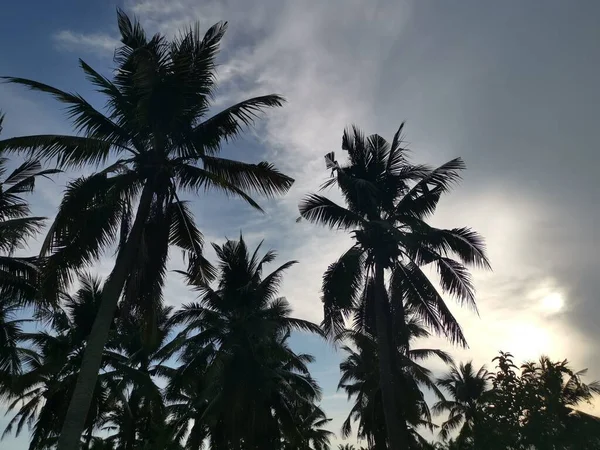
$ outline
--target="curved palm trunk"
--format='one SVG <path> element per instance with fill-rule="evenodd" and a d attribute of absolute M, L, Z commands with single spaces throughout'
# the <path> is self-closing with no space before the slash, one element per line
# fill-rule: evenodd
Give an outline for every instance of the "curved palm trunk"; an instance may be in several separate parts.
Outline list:
<path fill-rule="evenodd" d="M 135 260 L 136 252 L 141 244 L 145 224 L 149 215 L 154 192 L 148 183 L 143 189 L 133 226 L 123 249 L 118 253 L 113 270 L 104 284 L 100 306 L 87 342 L 75 389 L 68 408 L 58 443 L 57 450 L 80 450 L 80 438 L 84 430 L 87 416 L 89 410 L 102 361 L 102 356 L 119 299 L 131 267 Z"/>
<path fill-rule="evenodd" d="M 388 317 L 389 311 L 384 279 L 384 271 L 380 264 L 375 264 L 375 313 L 380 381 L 384 414 L 387 432 L 389 450 L 405 450 L 409 448 L 409 443 L 407 427 L 401 411 L 397 404 L 392 364 L 392 358 L 393 352 Z"/>

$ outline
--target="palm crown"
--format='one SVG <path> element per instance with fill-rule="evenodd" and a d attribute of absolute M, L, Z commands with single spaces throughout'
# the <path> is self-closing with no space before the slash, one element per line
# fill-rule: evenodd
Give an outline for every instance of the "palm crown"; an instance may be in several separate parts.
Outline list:
<path fill-rule="evenodd" d="M 281 439 L 295 443 L 301 438 L 298 428 L 298 413 L 307 421 L 310 417 L 312 402 L 320 397 L 320 391 L 315 381 L 310 376 L 306 365 L 314 359 L 309 355 L 295 354 L 289 347 L 287 341 L 290 331 L 299 330 L 320 333 L 319 327 L 305 320 L 290 317 L 291 309 L 286 299 L 277 295 L 283 272 L 296 262 L 292 261 L 283 264 L 272 272 L 264 274 L 264 266 L 275 259 L 275 253 L 271 251 L 259 256 L 259 247 L 251 254 L 242 237 L 237 241 L 229 241 L 221 246 L 214 245 L 219 261 L 219 279 L 216 287 L 205 284 L 198 285 L 200 301 L 183 307 L 175 316 L 175 321 L 185 326 L 182 336 L 186 336 L 181 353 L 182 364 L 170 389 L 183 402 L 194 405 L 193 409 L 183 410 L 179 420 L 186 428 L 196 413 L 196 424 L 190 429 L 196 443 L 209 436 L 212 448 L 232 448 L 243 442 L 246 448 L 272 446 Z M 315 435 L 312 439 L 322 446 L 323 436 Z M 200 429 L 199 417 L 204 418 L 205 430 Z M 197 379 L 199 372 L 203 374 L 202 380 Z M 301 440 L 304 447 L 310 444 Z"/>
<path fill-rule="evenodd" d="M 450 394 L 450 398 L 441 400 L 433 406 L 433 410 L 438 413 L 445 412 L 449 413 L 447 420 L 442 424 L 440 434 L 443 439 L 447 439 L 452 431 L 464 424 L 461 430 L 459 438 L 462 443 L 470 435 L 477 412 L 477 408 L 484 399 L 485 393 L 488 386 L 488 373 L 483 365 L 476 371 L 471 361 L 457 366 L 453 366 L 447 374 L 437 380 L 437 384 Z"/>
<path fill-rule="evenodd" d="M 461 329 L 441 296 L 422 271 L 423 266 L 433 264 L 438 270 L 442 289 L 475 308 L 474 290 L 469 273 L 463 263 L 487 268 L 489 265 L 481 236 L 467 228 L 440 229 L 428 225 L 425 221 L 435 210 L 442 194 L 447 192 L 459 178 L 459 172 L 466 167 L 459 157 L 435 169 L 422 165 L 410 164 L 401 140 L 402 125 L 390 144 L 377 134 L 367 137 L 356 127 L 345 131 L 342 140 L 342 149 L 346 151 L 349 159 L 347 164 L 337 163 L 332 152 L 326 156 L 327 167 L 332 170 L 332 176 L 322 187 L 338 186 L 346 204 L 345 208 L 318 194 L 309 194 L 300 205 L 301 216 L 308 220 L 335 228 L 351 230 L 356 244 L 330 266 L 323 279 L 324 326 L 332 335 L 342 330 L 344 317 L 359 299 L 363 282 L 368 279 L 376 264 L 393 271 L 393 284 L 399 289 L 408 306 L 414 307 L 432 329 L 447 336 L 453 341 L 464 345 L 466 341 Z"/>
<path fill-rule="evenodd" d="M 215 24 L 202 38 L 198 27 L 192 28 L 170 43 L 160 34 L 148 39 L 138 22 L 133 23 L 120 11 L 118 23 L 123 44 L 116 53 L 117 71 L 112 81 L 101 75 L 83 61 L 79 62 L 87 78 L 106 99 L 105 113 L 96 109 L 82 97 L 35 81 L 18 78 L 8 80 L 51 95 L 64 104 L 79 135 L 40 135 L 11 138 L 0 142 L 0 148 L 13 151 L 27 151 L 40 157 L 56 160 L 60 167 L 75 168 L 88 164 L 97 165 L 111 164 L 92 176 L 80 178 L 69 185 L 55 222 L 48 235 L 42 253 L 54 252 L 50 259 L 48 282 L 56 278 L 62 283 L 70 281 L 70 270 L 91 263 L 120 233 L 122 241 L 130 234 L 134 200 L 141 191 L 147 192 L 147 234 L 152 234 L 153 242 L 166 242 L 154 250 L 147 249 L 152 274 L 132 274 L 138 287 L 156 288 L 151 280 L 162 280 L 161 265 L 153 261 L 163 259 L 167 242 L 182 248 L 197 263 L 202 245 L 202 237 L 186 204 L 178 199 L 178 192 L 216 189 L 243 198 L 257 209 L 261 207 L 249 196 L 253 192 L 269 195 L 285 192 L 294 180 L 278 172 L 270 163 L 249 164 L 218 157 L 221 141 L 234 138 L 264 108 L 282 105 L 283 99 L 275 94 L 245 100 L 206 119 L 216 87 L 215 61 L 220 41 L 226 30 L 226 23 Z M 46 296 L 56 290 L 48 286 Z M 141 298 L 148 297 L 149 293 L 139 292 Z"/>

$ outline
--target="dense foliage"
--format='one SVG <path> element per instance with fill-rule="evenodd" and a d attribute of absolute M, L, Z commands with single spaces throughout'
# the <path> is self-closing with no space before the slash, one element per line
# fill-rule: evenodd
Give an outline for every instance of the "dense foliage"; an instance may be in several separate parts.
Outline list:
<path fill-rule="evenodd" d="M 296 260 L 268 270 L 277 257 L 274 251 L 251 250 L 243 237 L 213 245 L 217 261 L 209 262 L 203 254 L 204 238 L 195 221 L 190 203 L 179 198 L 217 190 L 239 198 L 260 211 L 252 195 L 273 196 L 286 193 L 294 181 L 266 161 L 253 164 L 220 157 L 221 144 L 238 136 L 264 109 L 283 105 L 278 94 L 250 98 L 213 115 L 212 101 L 216 91 L 215 60 L 227 24 L 216 24 L 202 36 L 197 26 L 170 40 L 159 34 L 149 38 L 139 24 L 118 11 L 121 44 L 115 55 L 116 68 L 109 79 L 80 60 L 85 76 L 107 101 L 104 110 L 97 110 L 82 97 L 35 81 L 13 77 L 6 80 L 51 95 L 65 105 L 75 134 L 10 137 L 0 142 L 0 399 L 11 417 L 3 436 L 30 433 L 30 450 L 260 450 L 328 450 L 335 436 L 321 402 L 321 389 L 310 371 L 313 356 L 295 352 L 293 342 L 308 333 L 330 339 L 344 353 L 338 388 L 347 394 L 351 407 L 338 436 L 348 439 L 354 435 L 370 450 L 446 449 L 583 450 L 600 448 L 600 419 L 578 409 L 600 392 L 600 383 L 583 383 L 584 371 L 574 372 L 566 361 L 553 362 L 546 356 L 517 368 L 510 353 L 500 353 L 491 372 L 470 362 L 456 365 L 447 352 L 421 346 L 422 340 L 436 334 L 464 347 L 467 341 L 443 294 L 475 309 L 475 291 L 469 268 L 489 269 L 483 238 L 470 228 L 439 229 L 426 223 L 443 195 L 454 186 L 465 166 L 460 157 L 436 168 L 410 162 L 400 127 L 390 143 L 377 134 L 366 136 L 357 126 L 343 132 L 343 160 L 338 163 L 333 152 L 326 155 L 326 168 L 332 172 L 323 188 L 336 187 L 342 196 L 342 205 L 320 194 L 308 194 L 299 205 L 301 218 L 350 233 L 354 244 L 324 272 L 322 283 L 323 322 L 319 325 L 294 317 L 291 305 L 279 293 L 284 273 Z M 32 216 L 25 194 L 33 192 L 36 180 L 64 170 L 85 167 L 92 173 L 69 180 L 59 208 L 36 256 L 24 256 L 26 244 L 43 230 L 45 218 Z M 186 266 L 179 279 L 197 295 L 196 301 L 175 308 L 166 306 L 163 293 L 171 247 L 184 251 Z M 104 282 L 89 272 L 100 258 L 112 255 L 113 268 Z M 431 359 L 448 367 L 448 374 L 434 373 L 426 366 Z M 433 282 L 426 268 L 434 268 L 438 280 Z M 5 157 L 25 154 L 24 162 Z M 355 449 L 346 443 L 339 450 Z"/>

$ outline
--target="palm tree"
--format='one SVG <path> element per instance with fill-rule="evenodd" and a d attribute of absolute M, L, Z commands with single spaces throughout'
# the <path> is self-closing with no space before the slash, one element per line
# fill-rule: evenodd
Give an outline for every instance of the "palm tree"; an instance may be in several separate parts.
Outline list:
<path fill-rule="evenodd" d="M 298 438 L 284 443 L 283 450 L 330 450 L 330 441 L 336 434 L 324 428 L 332 420 L 328 418 L 323 410 L 315 405 L 308 403 L 303 403 L 294 411 L 296 426 L 299 432 L 294 435 Z"/>
<path fill-rule="evenodd" d="M 5 429 L 4 436 L 14 431 L 18 436 L 26 424 L 31 430 L 30 450 L 45 449 L 56 443 L 59 436 L 68 402 L 75 385 L 80 366 L 86 338 L 91 328 L 99 305 L 101 294 L 100 280 L 89 276 L 82 276 L 80 280 L 81 288 L 73 295 L 62 294 L 61 299 L 64 306 L 53 310 L 42 310 L 37 314 L 40 321 L 49 325 L 50 329 L 36 332 L 23 334 L 23 339 L 31 344 L 24 355 L 25 371 L 15 377 L 14 384 L 8 411 L 16 410 L 16 413 Z M 92 406 L 85 422 L 86 440 L 91 439 L 91 434 L 99 420 L 109 409 L 109 380 L 112 374 L 104 372 L 99 378 L 94 390 Z M 105 354 L 105 362 L 109 355 Z"/>
<path fill-rule="evenodd" d="M 164 307 L 157 311 L 156 320 L 151 329 L 147 329 L 148 323 L 142 319 L 125 312 L 117 317 L 114 333 L 109 340 L 105 353 L 110 357 L 108 364 L 112 374 L 110 385 L 112 395 L 110 408 L 97 427 L 107 431 L 117 431 L 108 439 L 120 449 L 134 449 L 139 450 L 147 448 L 152 442 L 165 448 L 170 448 L 176 445 L 173 429 L 168 425 L 168 411 L 161 388 L 157 384 L 157 380 L 165 377 L 169 369 L 164 363 L 173 354 L 171 337 L 174 325 L 171 320 L 172 308 Z"/>
<path fill-rule="evenodd" d="M 219 260 L 219 280 L 216 288 L 203 284 L 196 286 L 200 293 L 200 302 L 186 305 L 174 315 L 176 321 L 185 326 L 181 359 L 182 363 L 173 379 L 173 388 L 178 385 L 184 387 L 177 409 L 177 420 L 185 430 L 194 421 L 190 434 L 198 442 L 209 436 L 212 449 L 241 448 L 278 448 L 283 440 L 296 443 L 302 423 L 294 413 L 312 405 L 321 395 L 316 383 L 310 376 L 307 366 L 313 359 L 310 355 L 295 354 L 287 342 L 291 329 L 320 333 L 319 326 L 303 320 L 290 317 L 291 309 L 286 299 L 276 295 L 284 271 L 296 262 L 292 260 L 263 276 L 264 266 L 274 260 L 276 255 L 272 250 L 260 258 L 259 247 L 250 255 L 242 236 L 238 241 L 227 241 L 223 246 L 213 245 Z M 187 402 L 189 415 L 184 413 Z"/>
<path fill-rule="evenodd" d="M 107 79 L 81 60 L 80 65 L 88 79 L 106 99 L 106 113 L 97 110 L 82 97 L 35 81 L 11 77 L 9 81 L 49 94 L 65 105 L 78 134 L 74 135 L 42 135 L 18 137 L 0 142 L 0 150 L 26 151 L 43 158 L 56 160 L 60 167 L 75 168 L 105 165 L 103 169 L 90 176 L 77 179 L 68 186 L 57 216 L 42 249 L 42 255 L 49 254 L 43 285 L 44 295 L 50 298 L 71 281 L 73 271 L 91 264 L 120 236 L 115 265 L 103 289 L 103 301 L 87 343 L 86 351 L 78 381 L 68 412 L 58 446 L 58 450 L 76 450 L 84 424 L 114 312 L 121 294 L 144 315 L 152 316 L 153 302 L 159 300 L 164 281 L 168 247 L 173 244 L 188 253 L 189 262 L 199 276 L 210 277 L 212 272 L 201 255 L 202 237 L 185 202 L 180 201 L 181 192 L 215 189 L 243 199 L 256 208 L 261 209 L 249 194 L 256 193 L 272 196 L 286 192 L 294 181 L 266 162 L 251 164 L 218 157 L 221 141 L 233 139 L 249 126 L 263 109 L 282 105 L 283 99 L 275 94 L 244 100 L 206 119 L 216 87 L 215 61 L 220 41 L 226 30 L 226 23 L 217 23 L 203 37 L 197 25 L 170 42 L 159 33 L 148 39 L 140 24 L 118 11 L 118 22 L 122 45 L 115 54 L 116 73 L 112 79 Z"/>
<path fill-rule="evenodd" d="M 442 290 L 453 295 L 462 302 L 475 307 L 474 289 L 466 265 L 489 267 L 482 238 L 468 228 L 440 229 L 429 226 L 424 220 L 433 213 L 442 194 L 448 191 L 459 178 L 459 171 L 465 168 L 461 159 L 457 158 L 435 169 L 422 165 L 410 164 L 401 140 L 402 125 L 395 135 L 391 144 L 378 135 L 365 136 L 357 127 L 344 131 L 341 148 L 347 152 L 349 161 L 346 165 L 336 162 L 333 152 L 326 155 L 327 168 L 332 169 L 332 175 L 323 187 L 336 185 L 340 190 L 347 206 L 341 206 L 320 194 L 309 194 L 299 205 L 301 216 L 308 220 L 334 228 L 351 231 L 355 244 L 327 269 L 323 279 L 324 327 L 331 336 L 337 335 L 344 327 L 344 318 L 351 311 L 364 286 L 372 285 L 371 300 L 375 317 L 379 360 L 379 371 L 388 439 L 391 450 L 407 448 L 410 436 L 406 427 L 397 425 L 406 422 L 402 409 L 394 400 L 396 396 L 393 375 L 393 353 L 390 335 L 391 324 L 390 307 L 385 284 L 385 271 L 392 271 L 392 283 L 409 306 L 413 308 L 434 332 L 443 334 L 456 343 L 465 345 L 465 338 L 459 325 L 436 288 L 422 271 L 423 266 L 431 264 L 437 268 Z M 394 320 L 403 323 L 403 304 L 400 304 Z"/>
<path fill-rule="evenodd" d="M 370 448 L 387 448 L 387 438 L 386 434 L 380 384 L 377 344 L 374 334 L 357 326 L 358 330 L 348 330 L 340 337 L 350 344 L 343 347 L 348 357 L 339 365 L 342 373 L 338 388 L 347 392 L 349 398 L 355 398 L 353 407 L 342 428 L 342 437 L 349 437 L 353 420 L 358 422 L 358 438 L 366 440 Z M 422 391 L 425 386 L 440 398 L 444 398 L 432 380 L 430 371 L 417 362 L 434 355 L 449 365 L 453 361 L 449 354 L 437 349 L 409 348 L 398 347 L 394 361 L 394 377 L 403 379 L 396 384 L 403 389 L 398 392 L 398 402 L 403 401 L 410 434 L 409 448 L 423 448 L 425 444 L 429 445 L 420 435 L 417 430 L 421 425 L 433 429 L 430 412 Z M 407 322 L 408 339 L 410 343 L 417 338 L 425 338 L 430 336 L 419 319 L 409 310 Z"/>
<path fill-rule="evenodd" d="M 33 301 L 36 295 L 36 284 L 38 269 L 36 258 L 15 256 L 15 252 L 26 247 L 28 239 L 32 237 L 42 228 L 45 218 L 30 216 L 29 205 L 22 195 L 33 191 L 36 178 L 54 174 L 58 170 L 42 170 L 39 161 L 30 160 L 23 163 L 6 175 L 8 160 L 2 157 L 0 161 L 0 230 L 0 395 L 5 395 L 10 388 L 12 377 L 21 371 L 21 361 L 24 351 L 22 347 L 22 325 L 29 320 L 19 318 L 18 313 L 22 306 Z M 0 131 L 1 133 L 4 115 L 0 112 Z"/>
<path fill-rule="evenodd" d="M 109 340 L 103 354 L 102 370 L 97 385 L 82 445 L 91 448 L 111 445 L 122 450 L 149 448 L 149 442 L 160 442 L 164 449 L 176 448 L 168 433 L 167 412 L 162 393 L 155 380 L 163 376 L 164 362 L 171 354 L 169 337 L 172 333 L 171 308 L 163 308 L 157 312 L 157 320 L 151 333 L 144 328 L 149 324 L 121 310 L 116 316 Z M 80 288 L 75 295 L 62 294 L 62 308 L 40 311 L 38 319 L 49 325 L 51 330 L 22 335 L 34 346 L 23 349 L 28 371 L 16 377 L 15 387 L 18 391 L 13 395 L 10 409 L 17 409 L 17 413 L 7 427 L 5 434 L 14 430 L 18 435 L 25 424 L 33 425 L 30 450 L 52 448 L 57 443 L 69 398 L 68 394 L 74 388 L 86 339 L 92 324 L 101 299 L 101 284 L 97 278 L 85 275 L 80 280 Z M 106 432 L 117 431 L 102 441 L 92 433 L 100 429 Z"/>
<path fill-rule="evenodd" d="M 449 412 L 448 419 L 441 425 L 440 437 L 446 441 L 452 431 L 461 428 L 456 443 L 462 444 L 472 437 L 473 429 L 477 415 L 477 408 L 485 398 L 485 394 L 488 386 L 488 373 L 484 365 L 476 371 L 471 360 L 465 364 L 461 363 L 458 367 L 453 366 L 447 374 L 437 380 L 437 384 L 448 392 L 451 398 L 439 401 L 432 408 L 435 413 Z"/>
<path fill-rule="evenodd" d="M 600 418 L 583 412 L 577 409 L 581 404 L 592 401 L 595 394 L 600 394 L 600 382 L 596 381 L 588 384 L 584 383 L 581 378 L 586 374 L 587 369 L 576 372 L 571 369 L 567 360 L 553 362 L 548 356 L 541 356 L 538 362 L 530 362 L 522 365 L 522 378 L 527 389 L 529 399 L 533 407 L 528 407 L 524 429 L 526 435 L 525 441 L 540 448 L 596 448 L 600 443 Z"/>

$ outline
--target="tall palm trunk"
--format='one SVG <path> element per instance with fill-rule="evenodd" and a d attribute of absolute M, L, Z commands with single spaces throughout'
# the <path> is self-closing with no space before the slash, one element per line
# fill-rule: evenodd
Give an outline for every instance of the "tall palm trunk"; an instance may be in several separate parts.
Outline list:
<path fill-rule="evenodd" d="M 143 189 L 133 226 L 125 244 L 117 256 L 114 267 L 103 288 L 101 302 L 91 331 L 89 335 L 75 389 L 70 402 L 62 428 L 58 443 L 57 450 L 80 450 L 80 438 L 84 430 L 86 420 L 91 403 L 101 365 L 103 351 L 107 340 L 118 302 L 138 249 L 142 243 L 144 227 L 150 212 L 153 196 L 153 186 L 148 182 Z"/>
<path fill-rule="evenodd" d="M 387 433 L 389 450 L 407 450 L 409 446 L 407 427 L 400 408 L 398 408 L 392 360 L 393 351 L 389 326 L 389 311 L 384 279 L 384 268 L 376 262 L 375 267 L 375 314 L 377 339 L 381 394 Z"/>

